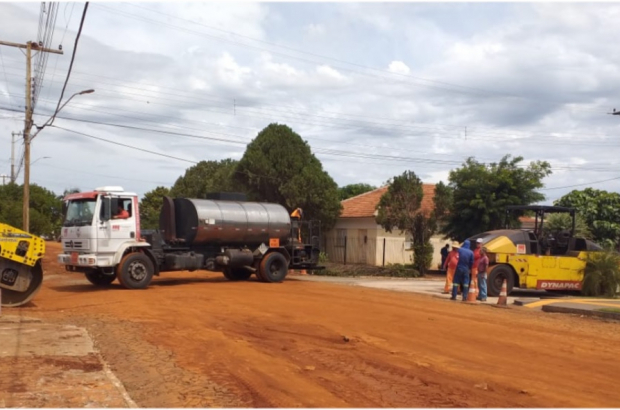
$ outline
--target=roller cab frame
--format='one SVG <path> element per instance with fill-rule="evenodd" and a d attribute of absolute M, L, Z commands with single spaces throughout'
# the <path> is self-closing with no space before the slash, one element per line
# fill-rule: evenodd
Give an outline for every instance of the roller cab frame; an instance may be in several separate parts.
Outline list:
<path fill-rule="evenodd" d="M 138 289 L 147 288 L 153 277 L 164 272 L 206 270 L 222 272 L 226 278 L 233 281 L 249 279 L 253 273 L 260 282 L 282 282 L 290 269 L 322 269 L 318 265 L 320 250 L 320 222 L 291 218 L 287 210 L 279 204 L 247 202 L 236 197 L 221 199 L 163 198 L 158 230 L 141 230 L 138 196 L 119 187 L 102 187 L 90 192 L 69 195 L 65 198 L 66 214 L 62 235 L 63 253 L 58 256 L 58 261 L 70 271 L 84 273 L 90 282 L 99 286 L 110 285 L 116 278 L 125 288 Z M 122 220 L 114 214 L 120 207 L 125 211 Z"/>
<path fill-rule="evenodd" d="M 503 279 L 507 282 L 508 294 L 515 288 L 554 291 L 581 291 L 584 272 L 588 253 L 602 251 L 599 245 L 589 240 L 574 236 L 576 209 L 556 206 L 521 205 L 506 207 L 505 229 L 484 232 L 467 239 L 473 244 L 477 239 L 482 238 L 482 246 L 486 248 L 490 263 L 488 273 L 488 295 L 497 297 L 501 290 Z M 544 230 L 545 215 L 550 213 L 568 213 L 572 219 L 571 228 L 546 236 Z M 522 216 L 527 212 L 533 213 L 535 220 L 534 229 L 511 229 L 510 222 L 515 220 L 514 216 Z"/>

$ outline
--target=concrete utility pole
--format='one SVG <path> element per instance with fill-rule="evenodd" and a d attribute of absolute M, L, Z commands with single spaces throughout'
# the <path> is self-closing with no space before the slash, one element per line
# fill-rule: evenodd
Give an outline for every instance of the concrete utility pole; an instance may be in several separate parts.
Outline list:
<path fill-rule="evenodd" d="M 11 154 L 11 173 L 10 177 L 11 183 L 15 183 L 16 178 L 15 171 L 15 136 L 21 136 L 23 132 L 12 132 L 11 135 L 12 135 Z"/>
<path fill-rule="evenodd" d="M 33 124 L 32 117 L 32 99 L 31 95 L 32 87 L 31 68 L 32 50 L 58 54 L 65 54 L 60 50 L 55 50 L 42 47 L 42 44 L 30 41 L 25 44 L 14 43 L 10 42 L 0 41 L 0 45 L 3 45 L 22 49 L 26 49 L 26 102 L 25 123 L 23 135 L 24 141 L 24 174 L 23 207 L 23 230 L 29 233 L 29 196 L 30 174 L 30 130 Z"/>

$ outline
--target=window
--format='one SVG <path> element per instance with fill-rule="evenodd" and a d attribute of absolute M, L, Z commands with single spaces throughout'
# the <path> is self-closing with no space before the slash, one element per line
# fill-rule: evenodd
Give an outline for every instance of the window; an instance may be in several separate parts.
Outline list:
<path fill-rule="evenodd" d="M 96 203 L 96 199 L 79 199 L 70 201 L 67 207 L 65 220 L 63 226 L 86 226 L 92 223 Z"/>
<path fill-rule="evenodd" d="M 124 198 L 113 197 L 111 200 L 111 213 L 112 217 L 118 214 L 118 207 L 120 206 L 129 213 L 129 217 L 133 217 L 132 202 L 132 198 Z M 100 213 L 100 218 L 103 219 L 106 211 L 106 201 L 103 200 Z"/>

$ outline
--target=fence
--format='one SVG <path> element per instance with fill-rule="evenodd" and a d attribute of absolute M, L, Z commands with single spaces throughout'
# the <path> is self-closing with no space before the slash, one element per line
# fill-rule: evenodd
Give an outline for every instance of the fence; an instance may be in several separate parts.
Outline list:
<path fill-rule="evenodd" d="M 335 263 L 350 264 L 364 264 L 378 266 L 385 266 L 391 264 L 410 264 L 413 260 L 413 252 L 409 243 L 403 237 L 374 237 L 366 235 L 340 235 L 336 232 L 331 232 L 325 236 L 322 250 L 326 253 L 328 261 Z"/>

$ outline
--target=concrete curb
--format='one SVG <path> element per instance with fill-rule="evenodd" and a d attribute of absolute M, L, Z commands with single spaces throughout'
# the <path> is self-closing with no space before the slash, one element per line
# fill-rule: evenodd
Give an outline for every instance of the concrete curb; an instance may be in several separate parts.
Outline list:
<path fill-rule="evenodd" d="M 518 306 L 525 306 L 528 304 L 540 301 L 542 299 L 538 298 L 533 298 L 529 299 L 516 299 L 514 300 L 514 304 Z"/>
<path fill-rule="evenodd" d="M 542 311 L 552 313 L 561 313 L 576 314 L 584 316 L 597 317 L 615 320 L 620 321 L 620 314 L 611 312 L 603 312 L 595 310 L 591 310 L 572 308 L 564 307 L 560 306 L 546 305 L 542 307 Z"/>

